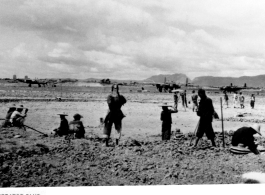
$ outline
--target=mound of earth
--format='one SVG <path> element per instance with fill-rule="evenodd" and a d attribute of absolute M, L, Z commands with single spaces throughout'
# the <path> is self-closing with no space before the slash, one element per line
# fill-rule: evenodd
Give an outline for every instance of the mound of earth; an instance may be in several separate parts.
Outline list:
<path fill-rule="evenodd" d="M 55 186 L 99 186 L 122 185 L 145 185 L 196 184 L 232 184 L 241 182 L 241 175 L 248 171 L 264 170 L 265 166 L 264 155 L 257 156 L 253 154 L 243 155 L 234 155 L 229 152 L 229 147 L 232 133 L 225 133 L 226 149 L 222 148 L 222 138 L 220 133 L 216 133 L 217 147 L 213 149 L 207 140 L 202 140 L 197 149 L 193 149 L 189 146 L 190 140 L 195 137 L 191 134 L 183 134 L 179 131 L 173 133 L 171 141 L 161 141 L 161 136 L 153 136 L 143 140 L 137 140 L 130 138 L 121 141 L 120 146 L 115 146 L 113 141 L 110 143 L 110 147 L 104 147 L 100 138 L 92 135 L 88 136 L 84 139 L 65 140 L 64 137 L 44 137 L 34 132 L 24 131 L 23 129 L 11 128 L 6 129 L 2 128 L 0 131 L 0 175 L 1 187 L 32 187 Z M 265 139 L 259 138 L 261 145 L 264 145 Z"/>

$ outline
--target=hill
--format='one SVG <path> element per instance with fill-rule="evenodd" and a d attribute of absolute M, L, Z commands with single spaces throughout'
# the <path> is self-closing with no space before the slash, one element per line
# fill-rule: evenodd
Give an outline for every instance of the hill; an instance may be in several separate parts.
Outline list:
<path fill-rule="evenodd" d="M 176 83 L 180 83 L 182 84 L 186 83 L 186 79 L 188 79 L 188 82 L 192 81 L 184 74 L 180 74 L 176 73 L 177 74 L 167 75 L 163 75 L 163 74 L 152 76 L 144 80 L 144 81 L 149 82 L 151 81 L 159 83 L 164 83 L 166 77 L 166 81 L 168 82 L 171 82 L 172 81 Z"/>
<path fill-rule="evenodd" d="M 224 86 L 229 85 L 232 83 L 237 86 L 244 86 L 245 82 L 246 83 L 248 87 L 265 87 L 265 75 L 260 75 L 256 76 L 251 76 L 233 77 L 221 77 L 205 76 L 197 77 L 192 80 L 192 83 L 196 85 L 205 86 Z"/>

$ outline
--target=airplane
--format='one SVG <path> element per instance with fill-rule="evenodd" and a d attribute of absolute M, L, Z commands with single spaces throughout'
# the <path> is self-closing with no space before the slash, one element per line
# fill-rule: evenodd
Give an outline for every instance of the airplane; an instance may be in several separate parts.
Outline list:
<path fill-rule="evenodd" d="M 156 83 L 155 85 L 158 91 L 161 92 L 167 92 L 171 93 L 172 90 L 179 89 L 181 88 L 181 86 L 174 83 Z"/>
<path fill-rule="evenodd" d="M 230 85 L 231 86 L 225 86 L 218 88 L 222 91 L 225 92 L 229 92 L 229 93 L 241 91 L 241 90 L 254 89 L 253 87 L 247 87 L 247 85 L 245 82 L 244 86 L 241 87 L 237 86 L 233 86 L 232 82 Z"/>
<path fill-rule="evenodd" d="M 34 84 L 38 85 L 38 87 L 42 87 L 40 86 L 43 85 L 43 87 L 48 86 L 48 84 L 52 84 L 52 87 L 56 87 L 56 84 L 59 82 L 52 81 L 48 81 L 45 79 L 46 80 L 41 80 L 33 79 L 35 80 L 27 79 L 16 79 L 16 81 L 23 82 L 23 83 L 27 83 L 28 85 L 28 87 L 30 87 Z"/>
<path fill-rule="evenodd" d="M 237 92 L 241 90 L 246 88 L 243 87 L 231 86 L 230 86 L 222 86 L 224 87 L 220 87 L 219 89 L 224 92 L 230 92 L 228 93 Z"/>

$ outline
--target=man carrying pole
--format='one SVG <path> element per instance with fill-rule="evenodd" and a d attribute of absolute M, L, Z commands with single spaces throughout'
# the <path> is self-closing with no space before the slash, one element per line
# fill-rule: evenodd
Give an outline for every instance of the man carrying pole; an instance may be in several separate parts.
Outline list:
<path fill-rule="evenodd" d="M 108 143 L 110 136 L 113 123 L 114 123 L 116 131 L 115 137 L 116 139 L 116 146 L 117 144 L 118 146 L 121 135 L 122 127 L 122 120 L 125 116 L 121 110 L 121 108 L 126 102 L 126 101 L 125 97 L 120 94 L 119 91 L 118 83 L 117 85 L 112 85 L 112 93 L 107 97 L 107 101 L 109 109 L 104 121 L 105 125 L 104 126 L 103 136 L 104 140 L 104 144 L 107 148 L 108 147 Z"/>

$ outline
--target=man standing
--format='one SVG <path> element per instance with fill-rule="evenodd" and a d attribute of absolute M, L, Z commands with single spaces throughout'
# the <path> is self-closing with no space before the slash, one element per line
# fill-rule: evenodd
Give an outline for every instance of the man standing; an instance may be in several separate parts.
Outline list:
<path fill-rule="evenodd" d="M 174 96 L 174 110 L 177 111 L 178 109 L 178 99 L 179 101 L 178 91 L 174 91 L 173 89 L 174 94 L 173 98 Z"/>
<path fill-rule="evenodd" d="M 237 106 L 238 98 L 237 92 L 234 92 L 233 99 L 234 108 L 238 107 Z"/>
<path fill-rule="evenodd" d="M 255 102 L 255 97 L 253 93 L 251 96 L 251 100 L 250 103 L 252 110 L 254 108 Z"/>
<path fill-rule="evenodd" d="M 260 125 L 256 124 L 252 125 L 254 126 L 248 127 L 244 127 L 240 128 L 234 132 L 232 139 L 232 145 L 234 146 L 238 146 L 239 144 L 243 144 L 244 147 L 249 147 L 247 148 L 255 154 L 259 154 L 259 152 L 257 149 L 257 145 L 254 141 L 254 137 L 253 135 L 257 134 L 261 135 L 260 130 Z"/>
<path fill-rule="evenodd" d="M 168 107 L 172 107 L 166 104 L 168 103 L 163 103 L 165 104 L 161 105 L 162 109 L 160 120 L 162 121 L 162 140 L 170 140 L 171 134 L 172 117 L 171 116 L 172 113 L 176 113 L 179 111 L 175 110 L 168 109 Z"/>
<path fill-rule="evenodd" d="M 114 123 L 116 131 L 116 137 L 115 135 L 116 141 L 116 145 L 120 144 L 119 143 L 119 140 L 121 136 L 122 126 L 122 120 L 125 116 L 121 110 L 121 108 L 126 102 L 126 98 L 125 100 L 124 96 L 120 95 L 119 90 L 119 86 L 118 84 L 112 86 L 112 94 L 111 94 L 107 97 L 107 101 L 109 109 L 109 110 L 105 118 L 104 123 L 105 123 L 104 128 L 103 134 L 105 146 L 107 147 L 108 145 L 109 138 L 110 136 L 113 123 Z"/>
<path fill-rule="evenodd" d="M 198 103 L 197 102 L 198 96 L 199 95 L 195 94 L 195 90 L 193 90 L 192 93 L 193 94 L 192 97 L 193 106 L 192 109 L 193 113 L 196 109 L 197 111 Z"/>
<path fill-rule="evenodd" d="M 186 98 L 187 93 L 186 95 L 186 90 L 184 90 L 184 104 L 186 108 L 188 108 L 187 101 L 187 96 Z"/>
<path fill-rule="evenodd" d="M 245 108 L 244 107 L 244 97 L 241 91 L 240 93 L 239 100 L 241 109 Z"/>
<path fill-rule="evenodd" d="M 186 107 L 185 103 L 186 95 L 185 91 L 183 92 L 181 92 L 180 95 L 182 103 L 182 107 L 183 106 L 185 111 L 186 111 Z"/>
<path fill-rule="evenodd" d="M 24 125 L 25 117 L 28 115 L 26 114 L 28 110 L 26 107 L 25 112 L 25 114 L 22 114 L 23 109 L 24 109 L 23 105 L 20 105 L 17 109 L 16 107 L 16 111 L 15 111 L 11 114 L 10 121 L 11 125 L 18 127 L 23 127 Z"/>
<path fill-rule="evenodd" d="M 214 109 L 213 104 L 211 99 L 206 96 L 205 90 L 201 89 L 199 89 L 198 92 L 198 96 L 200 97 L 200 101 L 199 106 L 197 111 L 197 115 L 201 117 L 200 118 L 198 127 L 196 135 L 197 138 L 195 143 L 194 147 L 196 147 L 200 139 L 203 137 L 204 133 L 205 133 L 208 139 L 211 140 L 213 146 L 216 147 L 215 140 L 214 142 L 215 135 L 212 126 L 212 120 L 214 112 Z"/>

